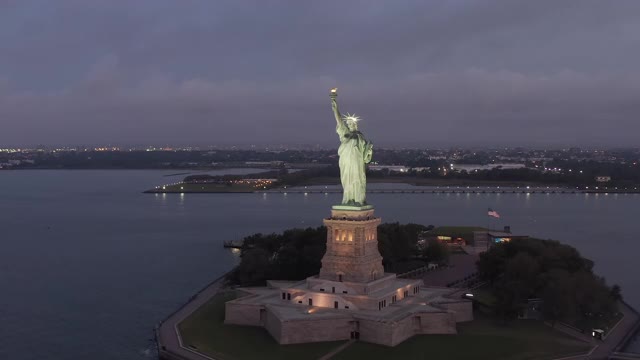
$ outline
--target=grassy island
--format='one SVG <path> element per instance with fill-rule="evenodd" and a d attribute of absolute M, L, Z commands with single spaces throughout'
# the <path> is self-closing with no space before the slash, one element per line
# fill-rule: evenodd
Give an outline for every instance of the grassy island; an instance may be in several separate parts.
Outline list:
<path fill-rule="evenodd" d="M 563 333 L 548 324 L 561 321 L 585 328 L 596 326 L 606 328 L 619 319 L 615 301 L 620 300 L 620 290 L 618 286 L 609 287 L 604 280 L 593 273 L 593 262 L 581 257 L 576 249 L 555 241 L 528 238 L 495 245 L 480 256 L 477 265 L 477 277 L 486 284 L 474 291 L 478 304 L 473 321 L 458 324 L 458 335 L 418 335 L 393 348 L 361 342 L 350 343 L 333 356 L 334 359 L 355 359 L 364 358 L 379 359 L 400 358 L 473 359 L 550 359 L 587 352 L 591 345 Z M 236 296 L 233 290 L 225 290 L 214 297 L 178 325 L 184 344 L 214 358 L 229 359 L 276 358 L 283 359 L 318 358 L 347 343 L 339 342 L 280 345 L 262 328 L 228 325 L 224 325 L 224 303 Z M 291 229 L 279 234 L 256 234 L 243 239 L 240 264 L 226 277 L 229 285 L 252 286 L 264 285 L 266 279 L 303 279 L 318 272 L 325 249 L 326 228 Z M 447 249 L 437 249 L 441 244 L 424 244 L 424 234 L 430 231 L 464 233 L 475 229 L 466 227 L 439 227 L 393 223 L 379 225 L 379 248 L 386 271 L 400 272 L 432 261 L 447 262 Z M 531 297 L 543 301 L 539 320 L 527 320 L 517 319 Z"/>

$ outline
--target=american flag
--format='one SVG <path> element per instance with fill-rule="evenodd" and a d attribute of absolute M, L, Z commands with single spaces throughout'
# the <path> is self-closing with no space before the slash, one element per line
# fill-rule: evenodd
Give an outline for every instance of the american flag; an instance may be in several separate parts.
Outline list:
<path fill-rule="evenodd" d="M 491 217 L 498 218 L 500 218 L 500 216 L 498 212 L 493 210 L 490 208 L 489 207 L 487 215 Z"/>

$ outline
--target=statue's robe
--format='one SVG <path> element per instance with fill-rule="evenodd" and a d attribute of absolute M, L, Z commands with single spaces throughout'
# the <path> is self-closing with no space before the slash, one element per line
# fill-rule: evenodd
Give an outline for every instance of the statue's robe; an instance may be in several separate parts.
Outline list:
<path fill-rule="evenodd" d="M 364 137 L 362 133 L 358 131 L 351 131 L 342 120 L 337 126 L 336 130 L 340 138 L 341 144 L 338 150 L 341 179 L 343 190 L 343 197 L 342 204 L 360 206 L 366 204 L 366 180 L 365 165 L 371 160 L 372 146 Z"/>

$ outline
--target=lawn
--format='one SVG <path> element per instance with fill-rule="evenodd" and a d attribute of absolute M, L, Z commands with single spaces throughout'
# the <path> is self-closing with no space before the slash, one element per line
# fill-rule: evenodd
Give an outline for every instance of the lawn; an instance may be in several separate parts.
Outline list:
<path fill-rule="evenodd" d="M 550 359 L 560 357 L 566 354 L 574 354 L 588 351 L 589 346 L 547 326 L 538 321 L 530 320 L 520 320 L 508 325 L 499 325 L 489 318 L 476 315 L 476 320 L 458 325 L 459 335 L 426 335 L 416 336 L 393 348 L 360 342 L 355 343 L 336 355 L 333 359 L 427 359 L 434 360 L 445 359 L 449 360 L 464 359 L 494 359 L 517 360 Z"/>
<path fill-rule="evenodd" d="M 474 300 L 488 307 L 493 307 L 496 302 L 496 298 L 489 287 L 485 285 L 484 287 L 477 288 L 472 291 L 474 296 Z"/>
<path fill-rule="evenodd" d="M 200 352 L 220 360 L 241 359 L 311 359 L 318 358 L 339 346 L 343 342 L 331 342 L 294 345 L 279 345 L 263 328 L 246 326 L 224 325 L 224 303 L 234 298 L 234 293 L 222 293 L 217 295 L 178 325 L 185 346 L 194 347 Z"/>

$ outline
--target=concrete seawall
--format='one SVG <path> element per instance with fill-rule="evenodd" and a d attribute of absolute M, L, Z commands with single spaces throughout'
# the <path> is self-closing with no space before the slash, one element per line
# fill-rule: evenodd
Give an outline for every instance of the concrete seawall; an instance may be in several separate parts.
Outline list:
<path fill-rule="evenodd" d="M 217 294 L 219 290 L 223 287 L 224 280 L 228 272 L 214 280 L 188 299 L 189 300 L 169 315 L 155 327 L 154 331 L 156 340 L 158 355 L 160 360 L 212 360 L 212 358 L 199 353 L 183 345 L 178 330 L 177 325 Z"/>

